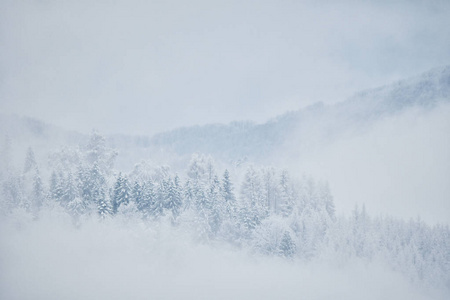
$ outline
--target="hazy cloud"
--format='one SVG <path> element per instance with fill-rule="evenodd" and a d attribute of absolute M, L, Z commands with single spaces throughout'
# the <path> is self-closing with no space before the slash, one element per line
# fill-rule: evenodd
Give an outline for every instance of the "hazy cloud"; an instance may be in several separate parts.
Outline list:
<path fill-rule="evenodd" d="M 321 1 L 137 1 L 18 1 L 6 0 L 1 3 L 0 22 L 0 102 L 0 110 L 32 116 L 73 129 L 87 131 L 94 127 L 106 132 L 151 133 L 183 125 L 249 119 L 261 121 L 290 109 L 296 109 L 316 101 L 335 102 L 362 88 L 374 86 L 450 62 L 450 4 L 446 1 L 347 1 L 343 2 Z"/>
<path fill-rule="evenodd" d="M 355 259 L 342 266 L 325 263 L 303 263 L 299 261 L 292 262 L 268 257 L 250 257 L 243 251 L 234 251 L 216 247 L 194 244 L 188 235 L 172 228 L 148 228 L 137 221 L 125 222 L 119 218 L 100 223 L 94 220 L 89 220 L 79 228 L 73 227 L 68 219 L 48 211 L 41 219 L 30 223 L 17 214 L 6 220 L 1 220 L 0 235 L 2 242 L 0 246 L 1 267 L 0 296 L 6 299 L 150 299 L 274 299 L 278 298 L 289 299 L 306 298 L 311 299 L 445 299 L 445 293 L 428 292 L 413 286 L 402 276 L 382 264 L 364 263 Z"/>
<path fill-rule="evenodd" d="M 329 181 L 338 211 L 348 214 L 357 204 L 360 208 L 364 202 L 371 215 L 390 215 L 407 219 L 420 217 L 429 224 L 442 223 L 447 225 L 450 221 L 450 203 L 447 198 L 450 193 L 450 138 L 448 134 L 450 126 L 450 105 L 444 104 L 430 110 L 413 108 L 399 115 L 384 118 L 360 134 L 349 134 L 335 141 L 327 141 L 327 145 L 319 144 L 299 152 L 295 146 L 285 150 L 296 152 L 293 156 L 279 156 L 287 160 L 286 165 L 299 175 L 304 174 L 311 174 L 316 178 L 322 178 Z M 311 135 L 298 142 L 301 146 L 303 140 L 313 139 L 319 134 L 312 130 Z"/>

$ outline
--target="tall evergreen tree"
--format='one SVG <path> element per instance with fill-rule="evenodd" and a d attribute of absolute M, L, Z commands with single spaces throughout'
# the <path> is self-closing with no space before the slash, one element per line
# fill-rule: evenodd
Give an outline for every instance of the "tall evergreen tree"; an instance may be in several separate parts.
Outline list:
<path fill-rule="evenodd" d="M 77 180 L 79 191 L 79 198 L 77 197 L 72 201 L 69 208 L 73 213 L 74 215 L 78 215 L 86 211 L 93 201 L 93 183 L 91 179 L 91 175 L 89 169 L 79 165 L 77 171 Z"/>
<path fill-rule="evenodd" d="M 191 208 L 191 204 L 195 203 L 195 194 L 193 186 L 190 179 L 187 179 L 184 186 L 184 209 L 187 210 Z"/>
<path fill-rule="evenodd" d="M 115 184 L 113 194 L 112 208 L 114 215 L 118 210 L 121 205 L 128 205 L 129 202 L 131 197 L 131 193 L 127 177 L 122 175 L 122 173 L 119 173 L 119 175 Z"/>
<path fill-rule="evenodd" d="M 32 210 L 35 215 L 36 214 L 42 206 L 44 201 L 44 191 L 42 182 L 38 168 L 36 166 L 35 170 L 35 174 L 33 180 L 33 189 Z"/>
<path fill-rule="evenodd" d="M 326 212 L 331 221 L 333 221 L 336 219 L 335 214 L 335 208 L 332 194 L 331 193 L 328 183 L 320 183 L 318 187 L 318 197 L 319 197 Z"/>
<path fill-rule="evenodd" d="M 106 175 L 110 174 L 114 165 L 115 159 L 117 155 L 116 151 L 107 147 L 105 138 L 97 132 L 93 131 L 91 135 L 88 143 L 85 148 L 85 157 L 87 164 L 92 165 L 96 164 L 101 173 Z"/>
<path fill-rule="evenodd" d="M 50 198 L 59 203 L 62 204 L 64 192 L 64 180 L 63 176 L 61 172 L 56 173 L 54 170 L 51 175 L 50 182 L 50 189 L 49 194 L 50 192 Z"/>
<path fill-rule="evenodd" d="M 263 196 L 265 200 L 266 205 L 269 211 L 277 214 L 280 212 L 279 193 L 278 183 L 277 176 L 276 172 L 274 168 L 266 168 L 263 173 Z"/>
<path fill-rule="evenodd" d="M 210 184 L 210 188 L 208 190 L 208 194 L 207 196 L 211 205 L 209 209 L 209 222 L 211 229 L 212 234 L 215 235 L 219 232 L 222 224 L 226 209 L 224 198 L 222 197 L 222 193 L 221 189 L 220 182 L 216 175 L 212 180 Z"/>
<path fill-rule="evenodd" d="M 27 152 L 24 167 L 24 173 L 28 173 L 30 170 L 34 170 L 37 166 L 37 164 L 35 158 L 34 152 L 30 146 L 27 150 Z"/>
<path fill-rule="evenodd" d="M 63 199 L 63 206 L 67 207 L 69 203 L 79 196 L 78 194 L 78 190 L 76 186 L 76 183 L 70 170 L 67 176 L 66 183 L 64 187 L 62 199 Z"/>
<path fill-rule="evenodd" d="M 295 204 L 293 193 L 290 183 L 289 176 L 286 170 L 285 170 L 281 172 L 280 181 L 280 185 L 279 183 L 280 188 L 280 192 L 281 212 L 284 217 L 285 217 L 289 216 L 293 211 Z"/>
<path fill-rule="evenodd" d="M 251 166 L 247 171 L 245 175 L 244 181 L 241 187 L 241 204 L 240 211 L 241 219 L 244 223 L 246 228 L 251 229 L 255 228 L 268 214 L 267 206 L 264 202 L 263 198 L 262 193 L 261 183 L 259 175 Z"/>
<path fill-rule="evenodd" d="M 12 171 L 8 171 L 4 180 L 2 184 L 2 191 L 0 200 L 3 211 L 10 211 L 20 205 L 22 205 L 26 197 L 24 194 L 24 184 L 22 176 L 18 176 L 12 173 Z"/>
<path fill-rule="evenodd" d="M 227 213 L 231 215 L 235 213 L 234 212 L 236 205 L 236 198 L 233 191 L 233 185 L 230 179 L 230 176 L 228 170 L 225 170 L 223 175 L 222 184 L 222 195 L 227 207 Z"/>
<path fill-rule="evenodd" d="M 132 200 L 136 205 L 136 207 L 140 210 L 139 208 L 143 205 L 141 203 L 143 200 L 143 189 L 141 185 L 138 181 L 135 181 L 133 186 L 132 193 Z"/>
<path fill-rule="evenodd" d="M 169 188 L 169 180 L 165 179 L 160 182 L 156 189 L 155 202 L 154 200 L 150 208 L 151 214 L 154 218 L 158 218 L 165 215 L 166 202 L 168 198 Z"/>
<path fill-rule="evenodd" d="M 171 180 L 168 181 L 168 188 L 166 204 L 166 208 L 171 212 L 173 220 L 176 220 L 180 213 L 183 205 L 182 193 L 182 189 L 178 175 L 176 175 L 173 181 Z"/>
<path fill-rule="evenodd" d="M 288 231 L 285 231 L 281 240 L 279 248 L 279 255 L 280 255 L 287 258 L 292 258 L 294 255 L 296 251 L 296 247 L 294 242 L 291 237 Z"/>
<path fill-rule="evenodd" d="M 142 212 L 143 216 L 147 219 L 151 217 L 152 215 L 152 209 L 154 206 L 157 197 L 155 191 L 153 182 L 150 180 L 146 182 L 145 182 L 142 187 L 142 199 L 138 204 L 138 210 Z"/>
<path fill-rule="evenodd" d="M 106 196 L 104 189 L 100 189 L 99 192 L 97 203 L 97 211 L 101 219 L 104 219 L 112 215 L 112 208 L 111 204 L 109 200 Z"/>

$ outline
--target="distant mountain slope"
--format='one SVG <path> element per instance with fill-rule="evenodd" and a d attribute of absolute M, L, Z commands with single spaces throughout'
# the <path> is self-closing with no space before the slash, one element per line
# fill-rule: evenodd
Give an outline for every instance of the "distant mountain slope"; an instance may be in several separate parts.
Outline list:
<path fill-rule="evenodd" d="M 247 159 L 258 161 L 265 160 L 275 153 L 280 153 L 282 148 L 302 148 L 330 141 L 342 135 L 363 130 L 381 118 L 397 114 L 412 107 L 433 108 L 439 103 L 450 102 L 450 65 L 432 70 L 418 76 L 381 87 L 360 92 L 345 101 L 332 105 L 326 105 L 319 103 L 297 111 L 286 113 L 260 125 L 250 122 L 234 122 L 227 125 L 220 124 L 186 127 L 158 134 L 152 137 L 120 135 L 111 135 L 107 137 L 109 145 L 119 150 L 119 167 L 132 165 L 142 159 L 150 158 L 160 160 L 169 154 L 186 158 L 195 152 L 210 154 L 219 159 L 227 161 L 239 161 Z M 9 136 L 19 145 L 41 147 L 47 149 L 58 148 L 64 145 L 73 146 L 87 141 L 87 136 L 59 128 L 34 119 L 0 114 L 0 129 L 3 137 Z"/>
<path fill-rule="evenodd" d="M 396 114 L 412 107 L 431 108 L 441 102 L 450 102 L 450 66 L 440 68 L 434 69 L 419 76 L 404 80 L 378 88 L 367 90 L 356 94 L 347 100 L 334 105 L 327 106 L 320 103 L 295 112 L 289 112 L 263 124 L 257 124 L 246 122 L 237 122 L 226 125 L 217 124 L 182 128 L 156 135 L 148 141 L 148 146 L 169 150 L 181 155 L 197 152 L 210 153 L 220 158 L 234 160 L 249 157 L 260 159 L 270 155 L 280 147 L 292 145 L 292 139 L 296 140 L 296 145 L 303 140 L 306 145 L 320 140 L 332 138 L 349 130 L 361 129 L 382 117 Z"/>
<path fill-rule="evenodd" d="M 33 118 L 2 114 L 0 112 L 0 149 L 2 152 L 6 148 L 10 148 L 12 164 L 17 166 L 22 164 L 24 159 L 27 148 L 31 146 L 39 160 L 45 162 L 48 160 L 48 152 L 54 150 L 58 149 L 64 146 L 75 146 L 83 142 L 87 141 L 87 136 L 73 131 L 69 131 Z"/>
<path fill-rule="evenodd" d="M 392 84 L 358 93 L 348 100 L 336 105 L 335 108 L 341 111 L 348 111 L 356 117 L 363 118 L 375 118 L 382 115 L 395 113 L 412 106 L 431 107 L 442 101 L 450 101 L 450 66 L 437 68 L 423 74 L 409 79 L 396 82 Z"/>
<path fill-rule="evenodd" d="M 15 115 L 0 114 L 0 127 L 2 131 L 2 134 L 14 139 L 25 140 L 29 139 L 33 140 L 35 139 L 49 142 L 52 141 L 58 141 L 62 143 L 76 143 L 83 138 L 83 135 L 73 131 L 69 131 L 47 123 L 30 117 L 22 117 Z"/>

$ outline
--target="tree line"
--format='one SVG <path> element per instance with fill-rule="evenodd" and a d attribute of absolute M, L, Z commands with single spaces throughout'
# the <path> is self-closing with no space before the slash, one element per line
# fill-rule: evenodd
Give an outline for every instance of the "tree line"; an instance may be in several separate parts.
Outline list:
<path fill-rule="evenodd" d="M 48 181 L 43 179 L 32 149 L 28 149 L 23 169 L 19 172 L 4 167 L 1 174 L 1 209 L 4 214 L 22 208 L 38 219 L 40 210 L 51 205 L 59 207 L 69 214 L 77 225 L 82 224 L 84 218 L 95 216 L 101 219 L 120 217 L 138 218 L 151 226 L 157 222 L 167 222 L 174 226 L 190 230 L 198 241 L 205 242 L 219 241 L 266 255 L 273 255 L 289 259 L 316 260 L 324 259 L 342 263 L 354 258 L 366 260 L 381 259 L 414 281 L 434 286 L 438 285 L 450 289 L 450 231 L 447 225 L 429 226 L 419 219 L 406 221 L 388 217 L 370 217 L 364 207 L 354 209 L 350 216 L 336 216 L 333 198 L 328 185 L 309 178 L 293 179 L 287 171 L 249 166 L 242 175 L 239 184 L 234 183 L 230 172 L 226 169 L 219 173 L 211 157 L 203 155 L 193 155 L 185 173 L 180 175 L 172 173 L 168 167 L 149 167 L 144 163 L 138 164 L 131 173 L 117 172 L 114 168 L 115 151 L 107 147 L 104 138 L 94 133 L 87 144 L 77 149 L 63 149 L 50 156 Z"/>

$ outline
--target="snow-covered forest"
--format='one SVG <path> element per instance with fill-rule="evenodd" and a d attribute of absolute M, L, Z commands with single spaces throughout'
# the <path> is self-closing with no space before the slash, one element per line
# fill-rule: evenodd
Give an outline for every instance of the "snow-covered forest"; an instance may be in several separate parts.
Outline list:
<path fill-rule="evenodd" d="M 449 300 L 450 294 L 450 1 L 437 0 L 361 1 L 302 1 L 174 0 L 166 1 L 0 0 L 0 299 L 10 300 L 239 299 Z"/>
<path fill-rule="evenodd" d="M 6 143 L 2 153 L 4 167 L 1 176 L 1 218 L 28 219 L 32 222 L 38 222 L 49 211 L 57 212 L 71 221 L 74 227 L 82 227 L 93 218 L 101 222 L 109 222 L 116 218 L 139 223 L 150 230 L 158 230 L 162 226 L 185 232 L 193 242 L 209 245 L 225 244 L 235 251 L 244 251 L 250 254 L 277 257 L 284 260 L 308 262 L 325 261 L 342 266 L 355 259 L 369 262 L 376 260 L 385 263 L 389 268 L 406 276 L 409 281 L 421 287 L 450 290 L 450 231 L 448 225 L 429 226 L 419 219 L 403 220 L 387 216 L 375 216 L 367 214 L 364 205 L 357 207 L 348 215 L 336 215 L 332 193 L 326 182 L 317 181 L 310 177 L 294 178 L 286 170 L 250 165 L 240 174 L 237 170 L 218 169 L 212 157 L 200 154 L 193 155 L 183 174 L 174 174 L 168 166 L 149 166 L 145 161 L 138 163 L 130 173 L 119 172 L 114 167 L 117 151 L 107 146 L 104 137 L 94 131 L 86 145 L 73 148 L 66 147 L 51 154 L 48 163 L 38 162 L 31 147 L 24 153 L 23 168 L 14 168 L 8 164 L 8 144 Z M 40 175 L 42 168 L 47 168 L 48 177 Z"/>
<path fill-rule="evenodd" d="M 370 291 L 372 299 L 389 298 L 446 299 L 450 293 L 450 231 L 447 223 L 449 158 L 450 142 L 448 136 L 450 108 L 448 104 L 450 67 L 441 67 L 413 78 L 384 87 L 360 93 L 346 101 L 331 106 L 319 104 L 285 114 L 259 125 L 246 122 L 188 127 L 152 136 L 103 135 L 95 131 L 88 135 L 70 131 L 34 119 L 0 114 L 3 137 L 0 141 L 0 250 L 3 279 L 0 283 L 0 298 L 27 299 L 129 298 L 144 299 L 149 295 L 164 299 L 217 297 L 217 289 L 227 289 L 219 298 L 249 298 L 274 299 L 285 289 L 286 298 L 296 298 L 300 294 L 318 300 L 331 297 L 360 299 Z M 116 281 L 122 269 L 127 279 L 113 288 L 103 282 Z M 336 282 L 328 289 L 322 289 L 322 280 Z M 25 280 L 30 288 L 20 289 L 20 280 Z M 177 287 L 169 292 L 166 286 L 171 284 Z M 259 283 L 257 287 L 242 282 Z"/>

